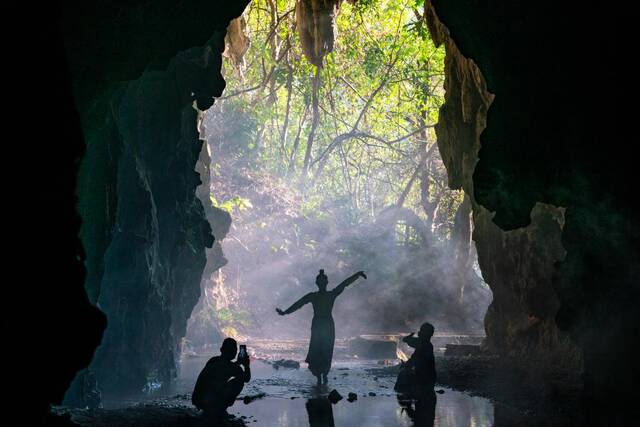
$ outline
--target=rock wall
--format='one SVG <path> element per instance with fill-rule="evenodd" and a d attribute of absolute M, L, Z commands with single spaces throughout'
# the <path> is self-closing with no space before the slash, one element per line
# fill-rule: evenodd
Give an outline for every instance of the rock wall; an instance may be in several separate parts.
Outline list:
<path fill-rule="evenodd" d="M 235 67 L 240 69 L 244 67 L 244 56 L 249 48 L 250 44 L 250 41 L 246 33 L 246 21 L 243 15 L 238 18 L 232 20 L 227 29 L 225 40 L 225 44 L 226 46 L 223 55 L 231 60 Z"/>
<path fill-rule="evenodd" d="M 119 152 L 113 188 L 115 198 L 114 224 L 109 244 L 103 256 L 103 273 L 100 279 L 97 304 L 107 315 L 109 322 L 103 341 L 92 365 L 98 374 L 98 382 L 105 390 L 118 390 L 129 387 L 140 388 L 151 378 L 165 382 L 174 376 L 179 340 L 184 334 L 187 320 L 199 297 L 199 282 L 206 262 L 205 248 L 212 246 L 213 238 L 201 204 L 194 193 L 201 180 L 194 168 L 202 147 L 197 130 L 197 112 L 191 104 L 190 86 L 184 84 L 203 67 L 206 56 L 200 47 L 179 54 L 170 64 L 167 71 L 147 71 L 137 80 L 124 85 L 112 98 L 109 121 L 114 127 L 110 133 L 112 150 Z"/>
<path fill-rule="evenodd" d="M 224 85 L 220 70 L 226 29 L 230 21 L 241 14 L 247 2 L 167 2 L 156 3 L 101 2 L 66 9 L 61 21 L 76 103 L 79 109 L 87 150 L 80 169 L 77 187 L 78 207 L 83 223 L 80 233 L 86 252 L 87 279 L 85 285 L 90 298 L 107 316 L 108 326 L 91 366 L 97 377 L 99 386 L 106 391 L 141 390 L 149 380 L 166 381 L 174 376 L 176 355 L 190 314 L 200 295 L 200 281 L 206 260 L 205 252 L 213 243 L 213 237 L 195 188 L 202 183 L 195 169 L 203 147 L 197 129 L 197 108 L 204 110 L 213 104 L 213 97 L 221 95 Z"/>
<path fill-rule="evenodd" d="M 425 14 L 430 32 L 436 44 L 445 46 L 445 102 L 440 111 L 440 120 L 436 127 L 439 149 L 448 172 L 449 186 L 455 189 L 464 189 L 472 204 L 474 229 L 473 236 L 477 250 L 479 263 L 484 279 L 492 289 L 493 299 L 485 317 L 486 347 L 489 351 L 538 361 L 542 359 L 556 365 L 560 363 L 577 368 L 580 361 L 575 348 L 566 334 L 561 332 L 555 324 L 555 316 L 559 307 L 558 298 L 552 286 L 554 263 L 564 258 L 564 250 L 560 241 L 561 231 L 564 221 L 563 210 L 549 205 L 537 205 L 531 214 L 531 225 L 511 231 L 503 231 L 493 221 L 493 215 L 475 198 L 473 175 L 477 163 L 481 136 L 486 126 L 487 115 L 495 96 L 488 90 L 484 77 L 474 61 L 464 56 L 436 14 L 431 2 L 425 2 Z"/>
<path fill-rule="evenodd" d="M 572 4 L 492 1 L 434 0 L 428 5 L 432 30 L 449 47 L 453 42 L 459 53 L 477 66 L 494 98 L 486 114 L 486 123 L 478 119 L 473 130 L 454 114 L 462 108 L 448 97 L 439 132 L 441 149 L 449 154 L 453 186 L 462 186 L 475 198 L 474 214 L 476 229 L 474 233 L 486 278 L 498 296 L 501 291 L 516 298 L 533 283 L 543 292 L 529 300 L 544 305 L 543 336 L 554 336 L 554 324 L 569 333 L 583 355 L 586 411 L 591 424 L 622 425 L 622 417 L 635 406 L 630 398 L 640 376 L 637 361 L 640 290 L 640 222 L 634 196 L 628 191 L 635 181 L 635 158 L 622 132 L 634 130 L 630 111 L 620 107 L 624 97 L 632 97 L 627 90 L 594 90 L 594 56 L 602 64 L 614 64 L 633 48 L 630 17 L 624 7 L 585 8 Z M 511 347 L 508 329 L 513 313 L 494 305 L 488 317 L 490 336 Z M 596 81 L 621 83 L 635 80 L 628 67 L 600 67 Z M 448 72 L 448 91 L 464 85 L 465 76 L 450 66 Z M 536 229 L 547 229 L 545 240 L 540 240 Z M 497 277 L 514 278 L 507 282 L 495 282 Z M 492 227 L 513 231 L 498 234 Z M 564 215 L 550 205 L 565 207 Z M 559 242 L 567 253 L 561 257 Z M 481 95 L 475 100 L 483 109 Z M 615 44 L 608 35 L 615 34 Z M 463 141 L 473 132 L 474 138 Z"/>
<path fill-rule="evenodd" d="M 205 249 L 206 257 L 206 263 L 201 280 L 200 299 L 194 307 L 188 320 L 184 336 L 189 340 L 189 345 L 193 347 L 200 347 L 208 344 L 219 343 L 224 338 L 217 329 L 211 328 L 211 307 L 215 307 L 215 296 L 210 291 L 213 281 L 214 273 L 228 262 L 223 253 L 221 242 L 226 237 L 231 225 L 231 215 L 226 211 L 214 207 L 211 201 L 211 152 L 209 143 L 204 142 L 196 168 L 201 177 L 203 182 L 196 190 L 196 195 L 202 203 L 206 217 L 216 238 L 212 247 Z M 206 141 L 206 132 L 204 124 L 204 114 L 201 113 L 199 122 L 200 138 Z"/>
<path fill-rule="evenodd" d="M 20 3 L 7 10 L 4 16 L 7 21 L 26 24 L 27 31 L 17 36 L 14 26 L 3 26 L 3 37 L 8 41 L 5 52 L 18 66 L 5 68 L 2 75 L 9 82 L 3 92 L 6 101 L 13 106 L 4 115 L 6 133 L 3 170 L 4 203 L 5 281 L 2 315 L 3 347 L 7 370 L 4 375 L 8 399 L 5 404 L 11 409 L 4 417 L 5 423 L 35 426 L 48 424 L 47 414 L 49 403 L 60 403 L 66 390 L 77 371 L 89 364 L 106 324 L 105 316 L 91 304 L 83 287 L 86 272 L 83 263 L 84 253 L 78 234 L 81 222 L 75 208 L 75 188 L 78 163 L 84 152 L 79 115 L 74 102 L 61 36 L 56 24 L 60 14 L 58 3 L 50 2 L 34 8 L 34 4 Z M 33 40 L 41 41 L 36 55 L 33 49 Z"/>

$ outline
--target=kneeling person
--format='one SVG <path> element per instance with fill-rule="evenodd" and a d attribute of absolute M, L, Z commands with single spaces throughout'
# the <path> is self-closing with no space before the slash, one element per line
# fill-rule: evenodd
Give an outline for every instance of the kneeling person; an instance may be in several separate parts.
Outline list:
<path fill-rule="evenodd" d="M 415 337 L 413 333 L 403 338 L 404 342 L 415 350 L 407 362 L 403 364 L 394 388 L 397 392 L 406 393 L 415 392 L 419 390 L 433 389 L 436 381 L 435 361 L 433 351 L 433 346 L 430 340 L 434 333 L 434 327 L 429 323 L 424 323 L 421 327 L 418 333 L 418 337 Z"/>
<path fill-rule="evenodd" d="M 250 381 L 251 375 L 248 356 L 233 362 L 238 350 L 236 340 L 226 337 L 220 349 L 222 355 L 212 357 L 198 376 L 192 396 L 192 403 L 199 409 L 211 414 L 222 413 L 232 405 L 246 383 Z"/>

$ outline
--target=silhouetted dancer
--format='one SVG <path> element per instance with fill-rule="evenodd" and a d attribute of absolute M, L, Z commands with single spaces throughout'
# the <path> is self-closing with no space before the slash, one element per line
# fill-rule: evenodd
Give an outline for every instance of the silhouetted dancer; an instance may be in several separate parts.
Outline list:
<path fill-rule="evenodd" d="M 414 395 L 420 392 L 432 392 L 436 380 L 435 361 L 433 351 L 433 346 L 430 341 L 434 333 L 434 327 L 429 323 L 424 323 L 421 327 L 418 333 L 418 338 L 412 333 L 402 340 L 415 350 L 407 362 L 403 364 L 394 388 L 397 392 L 408 393 Z"/>
<path fill-rule="evenodd" d="M 306 401 L 306 408 L 310 427 L 333 427 L 335 426 L 332 409 L 332 405 L 328 399 L 326 397 L 322 398 L 313 398 Z"/>
<path fill-rule="evenodd" d="M 318 385 L 322 382 L 327 383 L 327 375 L 331 366 L 335 336 L 335 328 L 332 311 L 335 300 L 344 290 L 348 286 L 360 277 L 366 278 L 365 272 L 360 271 L 349 277 L 332 290 L 327 292 L 328 278 L 321 269 L 315 281 L 320 291 L 308 293 L 284 311 L 276 307 L 278 314 L 283 315 L 292 313 L 308 303 L 312 303 L 314 314 L 312 322 L 310 343 L 306 360 L 313 375 L 317 377 Z"/>
<path fill-rule="evenodd" d="M 237 353 L 237 342 L 231 338 L 226 338 L 220 349 L 222 355 L 213 357 L 209 360 L 199 375 L 196 382 L 192 396 L 192 403 L 198 408 L 203 410 L 207 416 L 224 416 L 227 408 L 233 404 L 243 388 L 245 383 L 249 382 L 251 377 L 249 356 L 232 362 Z"/>

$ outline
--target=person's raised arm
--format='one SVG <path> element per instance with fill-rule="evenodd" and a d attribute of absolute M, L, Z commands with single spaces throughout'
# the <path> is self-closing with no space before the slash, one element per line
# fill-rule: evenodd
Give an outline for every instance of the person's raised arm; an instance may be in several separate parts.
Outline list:
<path fill-rule="evenodd" d="M 364 272 L 360 271 L 346 279 L 337 286 L 331 292 L 335 294 L 336 296 L 341 294 L 347 286 L 354 282 L 360 277 L 367 278 Z"/>
<path fill-rule="evenodd" d="M 417 348 L 419 344 L 419 340 L 416 336 L 415 338 L 413 331 L 410 335 L 404 337 L 402 340 L 404 342 L 408 345 L 413 348 Z"/>
<path fill-rule="evenodd" d="M 297 301 L 284 311 L 278 308 L 276 308 L 276 310 L 279 315 L 283 315 L 292 313 L 296 311 L 306 304 L 310 302 L 311 302 L 311 293 L 309 293 L 304 296 Z"/>

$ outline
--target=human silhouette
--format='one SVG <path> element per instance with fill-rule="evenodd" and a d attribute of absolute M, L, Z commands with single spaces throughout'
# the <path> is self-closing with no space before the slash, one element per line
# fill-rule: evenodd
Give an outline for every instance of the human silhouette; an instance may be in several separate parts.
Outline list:
<path fill-rule="evenodd" d="M 433 389 L 436 381 L 435 361 L 433 351 L 433 346 L 430 341 L 434 333 L 434 327 L 429 323 L 424 323 L 421 327 L 418 333 L 418 337 L 415 337 L 413 332 L 402 340 L 415 350 L 407 362 L 403 364 L 394 388 L 396 391 L 406 393 L 415 393 L 417 388 L 428 391 Z"/>
<path fill-rule="evenodd" d="M 231 338 L 225 338 L 220 349 L 221 355 L 210 358 L 198 377 L 192 395 L 192 403 L 198 408 L 203 410 L 207 416 L 223 416 L 227 408 L 231 406 L 244 387 L 244 383 L 249 382 L 251 377 L 250 364 L 248 357 L 232 362 L 237 353 L 237 342 Z"/>
<path fill-rule="evenodd" d="M 320 290 L 316 292 L 310 292 L 297 301 L 286 310 L 276 309 L 279 315 L 291 314 L 309 302 L 313 305 L 314 313 L 311 330 L 311 337 L 306 361 L 312 374 L 317 377 L 318 384 L 327 383 L 327 375 L 331 366 L 335 336 L 335 328 L 332 311 L 335 300 L 344 290 L 348 286 L 360 277 L 366 278 L 365 272 L 360 271 L 349 277 L 332 290 L 327 292 L 328 278 L 321 269 L 316 278 L 316 284 Z"/>
<path fill-rule="evenodd" d="M 322 398 L 312 398 L 307 400 L 306 407 L 310 427 L 333 427 L 335 426 L 332 409 L 332 405 L 328 399 L 326 397 Z"/>

